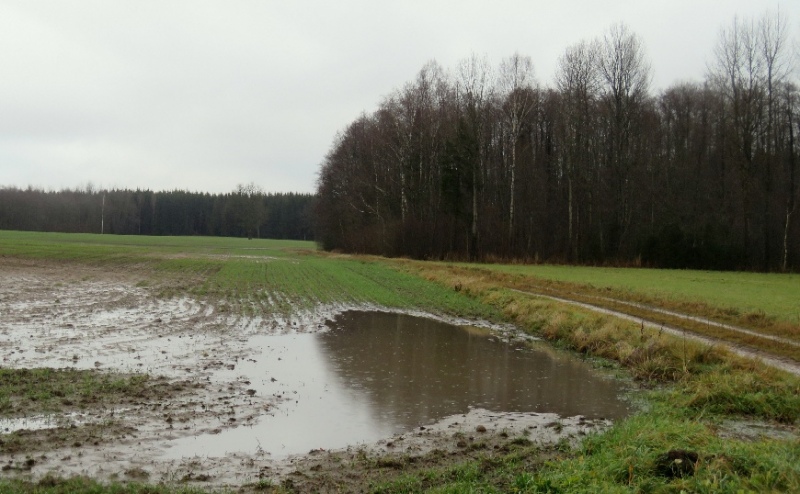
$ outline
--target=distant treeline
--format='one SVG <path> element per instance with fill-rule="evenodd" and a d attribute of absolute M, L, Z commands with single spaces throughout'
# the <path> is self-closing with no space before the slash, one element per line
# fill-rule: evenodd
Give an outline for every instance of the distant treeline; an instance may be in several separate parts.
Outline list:
<path fill-rule="evenodd" d="M 266 194 L 253 185 L 240 186 L 232 193 L 214 194 L 180 191 L 162 192 L 123 190 L 96 190 L 90 187 L 83 190 L 65 190 L 53 192 L 34 189 L 0 188 L 0 229 L 36 231 L 146 235 L 194 235 L 313 240 L 312 205 L 315 197 L 311 194 L 287 193 Z"/>
<path fill-rule="evenodd" d="M 602 37 L 569 47 L 560 59 L 553 87 L 542 86 L 535 81 L 531 59 L 517 54 L 504 60 L 495 70 L 477 56 L 463 61 L 450 73 L 432 61 L 413 80 L 384 99 L 376 111 L 361 116 L 342 131 L 323 163 L 318 183 L 317 240 L 327 249 L 433 259 L 512 259 L 687 268 L 781 270 L 800 270 L 800 247 L 798 158 L 800 154 L 800 94 L 792 66 L 797 60 L 784 18 L 774 13 L 759 19 L 738 19 L 721 31 L 704 82 L 681 82 L 655 95 L 650 92 L 651 69 L 639 37 L 622 25 L 614 25 Z"/>

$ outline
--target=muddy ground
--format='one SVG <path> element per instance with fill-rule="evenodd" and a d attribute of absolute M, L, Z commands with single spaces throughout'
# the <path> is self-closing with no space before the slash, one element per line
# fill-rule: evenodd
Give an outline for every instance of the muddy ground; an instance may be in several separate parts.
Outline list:
<path fill-rule="evenodd" d="M 75 403 L 65 399 L 58 411 L 41 415 L 32 404 L 0 418 L 0 462 L 4 475 L 35 479 L 48 475 L 64 476 L 84 475 L 103 480 L 194 483 L 211 487 L 240 487 L 246 490 L 260 482 L 335 490 L 344 483 L 369 482 L 374 476 L 421 463 L 446 463 L 516 447 L 541 446 L 543 451 L 609 425 L 607 421 L 560 417 L 550 414 L 498 414 L 478 409 L 431 424 L 421 424 L 414 430 L 370 444 L 360 444 L 336 451 L 315 450 L 299 456 L 279 457 L 261 452 L 165 459 L 164 453 L 176 439 L 217 433 L 268 419 L 291 393 L 262 396 L 249 387 L 251 376 L 237 374 L 237 364 L 254 356 L 248 339 L 257 335 L 325 330 L 324 322 L 338 312 L 354 307 L 325 307 L 287 317 L 261 318 L 221 312 L 214 301 L 185 297 L 157 297 L 145 273 L 127 272 L 5 259 L 0 259 L 0 366 L 8 368 L 75 368 L 127 374 L 145 373 L 151 376 L 143 393 L 120 400 Z"/>

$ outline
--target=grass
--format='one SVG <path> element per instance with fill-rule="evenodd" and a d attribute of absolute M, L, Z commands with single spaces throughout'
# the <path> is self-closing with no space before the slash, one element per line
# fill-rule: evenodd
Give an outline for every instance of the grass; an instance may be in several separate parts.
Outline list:
<path fill-rule="evenodd" d="M 149 252 L 191 254 L 216 254 L 262 256 L 282 256 L 293 250 L 316 250 L 316 244 L 309 241 L 252 239 L 223 237 L 163 236 L 140 236 L 28 232 L 1 230 L 0 235 L 0 251 L 10 253 L 18 253 L 31 257 L 49 257 L 58 253 L 72 257 L 79 257 L 84 247 L 104 247 L 106 252 L 112 251 L 121 254 L 135 253 L 139 249 L 145 249 Z M 89 259 L 96 257 L 88 254 Z"/>
<path fill-rule="evenodd" d="M 800 277 L 790 275 L 536 266 L 467 266 L 330 255 L 315 252 L 313 245 L 260 240 L 36 234 L 0 231 L 0 254 L 24 262 L 121 268 L 138 274 L 143 285 L 165 296 L 183 293 L 225 301 L 232 311 L 281 315 L 323 304 L 369 304 L 509 322 L 523 330 L 596 361 L 623 369 L 644 387 L 642 412 L 614 425 L 606 434 L 587 437 L 576 450 L 562 445 L 544 449 L 520 440 L 507 449 L 483 449 L 476 458 L 452 464 L 435 455 L 404 463 L 373 461 L 363 468 L 388 469 L 366 487 L 371 492 L 796 492 L 800 491 L 800 443 L 797 439 L 797 425 L 800 420 L 800 379 L 738 357 L 719 348 L 693 343 L 614 318 L 511 290 L 525 288 L 575 292 L 584 297 L 608 297 L 678 309 L 727 321 L 747 322 L 761 330 L 778 332 L 797 326 Z M 134 484 L 101 486 L 87 479 L 51 480 L 52 486 L 0 480 L 0 492 L 173 492 L 172 488 Z M 727 421 L 755 420 L 767 430 L 788 430 L 794 439 L 721 434 Z M 693 475 L 664 475 L 663 458 L 673 449 L 696 453 Z M 265 484 L 252 487 L 259 492 L 293 492 L 302 486 Z"/>
<path fill-rule="evenodd" d="M 266 259 L 291 257 L 297 252 L 313 252 L 317 248 L 313 242 L 298 241 L 207 237 L 132 236 L 4 231 L 0 231 L 0 255 L 40 261 L 74 262 L 118 269 L 156 269 L 165 272 L 173 271 L 185 276 L 184 270 L 195 271 L 199 266 L 212 267 L 227 259 Z"/>
<path fill-rule="evenodd" d="M 796 441 L 763 440 L 759 441 L 732 440 L 720 438 L 709 424 L 686 416 L 683 410 L 664 404 L 618 424 L 605 434 L 589 437 L 573 457 L 548 466 L 531 479 L 531 484 L 523 492 L 719 492 L 797 492 L 800 487 L 800 447 Z M 677 449 L 699 453 L 694 475 L 671 478 L 658 471 L 659 457 L 669 451 Z"/>
<path fill-rule="evenodd" d="M 587 437 L 576 451 L 560 446 L 542 448 L 528 445 L 486 452 L 480 457 L 459 464 L 418 470 L 394 476 L 373 484 L 369 492 L 390 493 L 424 492 L 443 493 L 511 493 L 684 492 L 797 492 L 800 487 L 800 445 L 797 441 L 763 440 L 752 441 L 721 438 L 713 423 L 687 416 L 686 411 L 661 400 L 664 396 L 654 392 L 650 409 L 615 425 L 606 433 Z M 664 467 L 666 453 L 678 450 L 697 455 L 692 465 L 693 475 L 679 475 Z"/>
<path fill-rule="evenodd" d="M 321 305 L 335 304 L 372 305 L 401 309 L 414 309 L 445 314 L 476 318 L 492 318 L 498 315 L 488 307 L 408 273 L 401 272 L 377 261 L 314 255 L 313 251 L 297 252 L 293 257 L 259 260 L 235 258 L 221 259 L 170 259 L 159 262 L 155 268 L 157 273 L 152 283 L 165 285 L 164 295 L 183 290 L 186 274 L 196 279 L 188 293 L 198 297 L 210 297 L 226 301 L 234 310 L 249 314 L 267 316 L 277 314 L 285 317 L 304 309 L 310 310 Z M 167 276 L 174 275 L 175 283 L 164 283 L 164 278 L 158 279 L 162 275 Z"/>

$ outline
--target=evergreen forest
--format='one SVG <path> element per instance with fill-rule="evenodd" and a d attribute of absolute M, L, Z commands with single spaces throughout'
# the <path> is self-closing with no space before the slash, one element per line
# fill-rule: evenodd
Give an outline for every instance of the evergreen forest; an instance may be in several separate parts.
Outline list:
<path fill-rule="evenodd" d="M 312 216 L 313 195 L 297 193 L 265 193 L 254 184 L 238 186 L 234 192 L 223 194 L 198 193 L 178 190 L 161 192 L 134 190 L 99 190 L 90 185 L 82 189 L 54 191 L 46 191 L 32 188 L 20 189 L 12 187 L 0 188 L 0 229 L 11 230 L 139 235 L 192 235 L 309 240 L 313 239 Z"/>

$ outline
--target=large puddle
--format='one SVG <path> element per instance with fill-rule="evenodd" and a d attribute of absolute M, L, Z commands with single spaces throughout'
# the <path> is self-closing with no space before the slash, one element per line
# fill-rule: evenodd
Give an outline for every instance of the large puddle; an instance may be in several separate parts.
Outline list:
<path fill-rule="evenodd" d="M 207 434 L 170 441 L 163 458 L 204 457 L 220 456 L 237 452 L 268 455 L 277 458 L 318 449 L 334 449 L 357 443 L 369 443 L 478 408 L 502 412 L 548 412 L 566 416 L 582 415 L 588 418 L 621 418 L 629 412 L 628 403 L 621 398 L 624 390 L 620 382 L 597 374 L 590 366 L 574 358 L 543 349 L 537 350 L 503 342 L 483 330 L 463 328 L 426 318 L 393 313 L 348 311 L 335 317 L 326 332 L 253 336 L 248 340 L 254 354 L 217 378 L 247 379 L 256 395 L 273 397 L 280 403 L 254 424 L 224 429 L 215 434 Z"/>

